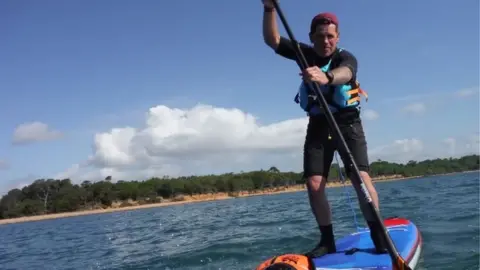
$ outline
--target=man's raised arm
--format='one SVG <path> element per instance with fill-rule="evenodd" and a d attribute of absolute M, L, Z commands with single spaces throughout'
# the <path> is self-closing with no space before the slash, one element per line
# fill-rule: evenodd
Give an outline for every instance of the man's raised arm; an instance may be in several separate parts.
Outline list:
<path fill-rule="evenodd" d="M 276 13 L 273 4 L 271 0 L 262 0 L 264 5 L 263 22 L 263 34 L 264 42 L 275 51 L 278 47 L 280 42 L 280 36 L 276 20 Z"/>

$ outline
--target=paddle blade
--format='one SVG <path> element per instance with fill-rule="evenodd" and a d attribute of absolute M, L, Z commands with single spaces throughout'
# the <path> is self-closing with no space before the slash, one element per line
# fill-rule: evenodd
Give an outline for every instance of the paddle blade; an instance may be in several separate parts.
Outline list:
<path fill-rule="evenodd" d="M 396 270 L 412 270 L 406 262 L 400 256 L 399 255 L 394 263 L 394 265 L 393 269 Z"/>

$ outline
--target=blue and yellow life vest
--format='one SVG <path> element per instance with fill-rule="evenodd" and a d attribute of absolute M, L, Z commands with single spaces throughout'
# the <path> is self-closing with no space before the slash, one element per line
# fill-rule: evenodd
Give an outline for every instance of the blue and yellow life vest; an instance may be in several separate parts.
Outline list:
<path fill-rule="evenodd" d="M 361 100 L 360 95 L 363 94 L 368 102 L 368 96 L 366 92 L 360 88 L 358 81 L 352 83 L 341 85 L 320 85 L 321 91 L 327 102 L 332 113 L 333 114 L 342 110 L 352 108 L 359 109 L 360 101 Z M 312 116 L 320 114 L 324 114 L 320 107 L 320 104 L 316 97 L 315 93 L 311 92 L 307 84 L 302 81 L 294 101 L 299 104 L 302 109 L 307 112 L 307 115 Z M 322 72 L 326 72 L 330 69 L 331 59 L 325 66 L 321 67 Z M 342 51 L 341 47 L 338 51 Z"/>

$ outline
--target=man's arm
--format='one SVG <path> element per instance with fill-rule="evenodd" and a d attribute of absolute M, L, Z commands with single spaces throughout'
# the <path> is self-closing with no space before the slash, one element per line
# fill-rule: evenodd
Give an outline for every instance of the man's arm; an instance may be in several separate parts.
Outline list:
<path fill-rule="evenodd" d="M 287 38 L 280 36 L 278 29 L 276 18 L 276 12 L 274 8 L 270 9 L 268 7 L 264 9 L 263 18 L 263 34 L 264 42 L 275 51 L 275 53 L 288 59 L 296 61 L 296 53 L 293 46 L 292 42 Z M 308 53 L 309 46 L 305 44 L 300 42 L 299 45 L 303 51 Z"/>
<path fill-rule="evenodd" d="M 263 19 L 263 34 L 264 42 L 275 51 L 276 51 L 280 43 L 280 36 L 276 20 L 276 13 L 274 8 L 269 8 L 271 7 L 264 6 Z"/>
<path fill-rule="evenodd" d="M 336 85 L 345 84 L 355 79 L 356 78 L 357 70 L 358 63 L 356 57 L 351 53 L 345 50 L 344 50 L 339 53 L 337 61 L 338 61 L 337 67 L 330 72 L 333 74 L 333 81 L 330 83 Z"/>

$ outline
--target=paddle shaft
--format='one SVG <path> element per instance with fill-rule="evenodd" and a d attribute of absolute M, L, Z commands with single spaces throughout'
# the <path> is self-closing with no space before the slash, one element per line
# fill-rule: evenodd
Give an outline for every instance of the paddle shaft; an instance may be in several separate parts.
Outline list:
<path fill-rule="evenodd" d="M 360 188 L 364 195 L 375 222 L 382 228 L 383 237 L 387 245 L 387 249 L 392 259 L 393 264 L 399 269 L 406 270 L 410 269 L 401 257 L 388 234 L 387 230 L 383 223 L 381 216 L 375 207 L 373 201 L 369 192 L 366 188 L 357 165 L 349 148 L 336 122 L 320 89 L 319 85 L 315 82 L 311 83 L 308 83 L 310 90 L 313 89 L 325 114 L 330 127 L 334 130 L 335 134 L 340 141 L 340 144 L 343 148 L 345 156 L 344 158 L 349 164 L 349 165 L 353 170 L 352 184 L 358 189 Z M 299 45 L 293 34 L 285 17 L 277 1 L 273 0 L 274 7 L 278 14 L 292 43 L 295 50 L 298 61 L 297 62 L 300 66 L 301 70 L 308 68 L 308 64 L 304 55 L 301 50 Z"/>

